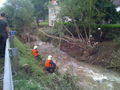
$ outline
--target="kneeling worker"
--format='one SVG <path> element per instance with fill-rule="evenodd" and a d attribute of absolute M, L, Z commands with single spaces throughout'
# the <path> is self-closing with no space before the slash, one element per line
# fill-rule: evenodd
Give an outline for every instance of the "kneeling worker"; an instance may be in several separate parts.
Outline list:
<path fill-rule="evenodd" d="M 54 72 L 56 68 L 56 64 L 53 62 L 52 57 L 53 56 L 49 55 L 45 62 L 45 67 L 47 72 L 48 70 L 49 73 L 53 73 Z"/>
<path fill-rule="evenodd" d="M 34 48 L 32 50 L 32 55 L 36 58 L 34 59 L 39 60 L 40 58 L 40 56 L 37 49 L 38 47 L 39 46 L 34 46 Z"/>

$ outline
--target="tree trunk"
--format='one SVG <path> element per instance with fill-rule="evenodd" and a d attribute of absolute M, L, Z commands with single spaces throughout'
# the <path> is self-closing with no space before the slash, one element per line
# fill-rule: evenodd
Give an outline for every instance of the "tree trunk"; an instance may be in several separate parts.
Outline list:
<path fill-rule="evenodd" d="M 39 28 L 40 24 L 39 26 L 39 20 L 37 19 L 36 18 L 36 23 Z"/>

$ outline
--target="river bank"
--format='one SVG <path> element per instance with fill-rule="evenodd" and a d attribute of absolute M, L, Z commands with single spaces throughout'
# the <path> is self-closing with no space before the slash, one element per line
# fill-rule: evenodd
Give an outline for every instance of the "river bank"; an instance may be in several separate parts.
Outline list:
<path fill-rule="evenodd" d="M 66 53 L 62 51 L 58 48 L 54 47 L 51 43 L 41 42 L 43 41 L 38 41 L 35 43 L 33 43 L 39 46 L 39 48 L 38 49 L 40 54 L 47 57 L 48 54 L 49 56 L 49 54 L 53 56 L 54 57 L 54 61 L 56 61 L 57 65 L 59 68 L 59 72 L 62 73 L 68 73 L 74 76 L 76 76 L 77 80 L 76 84 L 77 84 L 81 87 L 80 90 L 89 90 L 87 89 L 92 90 L 119 90 L 120 86 L 119 88 L 120 80 L 120 76 L 119 74 L 112 71 L 110 71 L 101 67 L 95 66 L 81 62 L 72 57 Z"/>
<path fill-rule="evenodd" d="M 80 50 L 76 47 L 75 47 L 77 50 L 75 54 L 74 50 L 74 47 L 72 47 L 67 44 L 66 45 L 60 44 L 65 47 L 58 47 L 60 48 L 55 47 L 52 43 L 48 42 L 43 42 L 38 39 L 37 40 L 36 42 L 30 42 L 26 44 L 32 47 L 34 46 L 32 45 L 38 45 L 39 47 L 39 53 L 43 56 L 48 57 L 46 56 L 50 54 L 53 55 L 54 59 L 57 63 L 57 66 L 60 68 L 58 69 L 60 73 L 68 73 L 76 77 L 77 79 L 77 83 L 81 88 L 80 90 L 113 90 L 119 90 L 120 79 L 120 75 L 119 74 L 114 72 L 110 70 L 105 69 L 101 67 L 98 67 L 102 65 L 100 65 L 98 61 L 99 59 L 97 61 L 95 60 L 97 62 L 98 62 L 97 64 L 93 66 L 93 65 L 90 64 L 96 64 L 94 63 L 91 63 L 91 61 L 87 62 L 89 64 L 83 63 L 83 61 L 86 62 L 87 58 L 91 55 L 92 57 L 95 54 L 97 58 L 97 55 L 104 56 L 110 56 L 110 54 L 113 55 L 110 52 L 115 50 L 114 49 L 116 48 L 116 51 L 118 48 L 110 42 L 108 44 L 108 41 L 106 47 L 101 44 L 103 43 L 99 44 L 105 48 L 101 48 L 97 49 L 98 51 L 91 54 L 89 54 L 89 53 L 85 55 L 84 53 L 82 54 Z M 76 58 L 82 56 L 86 57 L 84 58 L 85 60 L 79 59 Z M 100 55 L 100 51 L 102 53 L 101 50 L 106 51 L 103 54 Z M 114 48 L 109 47 L 109 45 L 114 46 Z M 69 50 L 70 51 L 65 51 L 64 48 L 67 50 Z M 71 52 L 74 53 L 74 54 L 70 55 Z M 109 53 L 108 54 L 108 50 L 110 50 Z M 95 61 L 93 59 L 93 62 Z M 74 55 L 76 56 L 71 56 Z M 103 66 L 105 65 L 104 63 Z M 66 49 L 67 48 L 69 49 Z M 106 55 L 105 53 L 106 52 Z"/>
<path fill-rule="evenodd" d="M 94 65 L 103 67 L 108 69 L 112 69 L 113 71 L 120 72 L 120 55 L 119 57 L 120 51 L 120 47 L 118 43 L 112 40 L 108 40 L 101 42 L 98 43 L 94 48 L 90 48 L 88 47 L 86 51 L 85 49 L 83 48 L 88 46 L 87 45 L 82 43 L 83 42 L 79 43 L 80 45 L 70 43 L 64 40 L 59 40 L 59 38 L 55 37 L 53 37 L 55 33 L 55 31 L 50 29 L 51 28 L 39 28 L 37 32 L 36 36 L 38 36 L 38 40 L 40 39 L 41 41 L 46 42 L 52 43 L 55 47 L 59 47 L 60 49 L 61 50 L 65 52 L 71 56 L 72 57 L 79 61 Z M 44 32 L 46 33 L 43 33 Z"/>
<path fill-rule="evenodd" d="M 75 58 L 79 61 L 80 61 L 90 64 L 103 67 L 109 69 L 113 69 L 113 71 L 115 71 L 120 72 L 120 68 L 119 66 L 120 62 L 119 57 L 118 53 L 119 55 L 119 50 L 120 48 L 115 42 L 111 41 L 106 41 L 104 42 L 100 42 L 96 47 L 92 48 L 87 51 L 85 51 L 78 47 L 70 44 L 66 42 L 63 42 L 61 45 L 60 49 L 68 54 L 74 58 Z"/>
<path fill-rule="evenodd" d="M 39 62 L 32 56 L 31 52 L 31 48 L 26 45 L 26 44 L 21 42 L 18 38 L 15 38 L 14 41 L 14 47 L 17 48 L 18 48 L 19 52 L 18 58 L 16 75 L 13 76 L 15 90 L 80 90 L 77 88 L 79 88 L 75 83 L 74 76 L 72 79 L 72 76 L 64 74 L 63 75 L 59 73 L 56 73 L 50 74 L 46 72 L 43 65 L 41 63 L 39 66 Z M 45 56 L 41 58 L 43 60 Z"/>

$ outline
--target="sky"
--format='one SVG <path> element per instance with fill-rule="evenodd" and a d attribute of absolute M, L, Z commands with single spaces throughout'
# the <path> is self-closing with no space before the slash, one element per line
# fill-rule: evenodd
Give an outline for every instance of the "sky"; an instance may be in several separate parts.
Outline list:
<path fill-rule="evenodd" d="M 120 11 L 120 7 L 119 7 L 115 10 Z"/>
<path fill-rule="evenodd" d="M 3 3 L 7 0 L 0 0 L 0 7 L 2 7 Z"/>

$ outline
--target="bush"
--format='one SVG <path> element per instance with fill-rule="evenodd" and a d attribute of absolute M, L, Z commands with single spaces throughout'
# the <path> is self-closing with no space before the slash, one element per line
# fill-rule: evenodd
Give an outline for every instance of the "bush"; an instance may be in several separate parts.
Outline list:
<path fill-rule="evenodd" d="M 97 28 L 100 27 L 102 30 L 104 35 L 102 36 L 106 39 L 113 39 L 116 37 L 114 36 L 119 36 L 120 34 L 120 24 L 94 24 L 90 25 L 84 24 L 77 24 L 78 27 L 83 36 L 85 36 L 84 33 L 85 35 L 84 29 L 87 31 L 87 35 L 89 33 L 88 29 L 89 31 L 89 26 L 92 30 L 92 33 L 96 33 L 97 32 Z M 69 30 L 70 31 L 72 32 L 74 36 L 77 36 L 76 32 L 75 28 L 76 29 L 74 24 L 70 22 L 68 23 L 63 23 Z M 65 34 L 69 34 L 67 33 L 65 32 Z"/>
<path fill-rule="evenodd" d="M 120 37 L 116 36 L 114 40 L 114 42 L 118 45 L 120 45 Z"/>
<path fill-rule="evenodd" d="M 119 72 L 120 72 L 120 50 L 116 51 L 118 52 L 113 53 L 113 57 L 115 57 L 111 60 L 110 64 L 111 65 L 107 68 L 114 69 Z M 119 44 L 120 44 L 120 43 L 119 42 Z"/>

